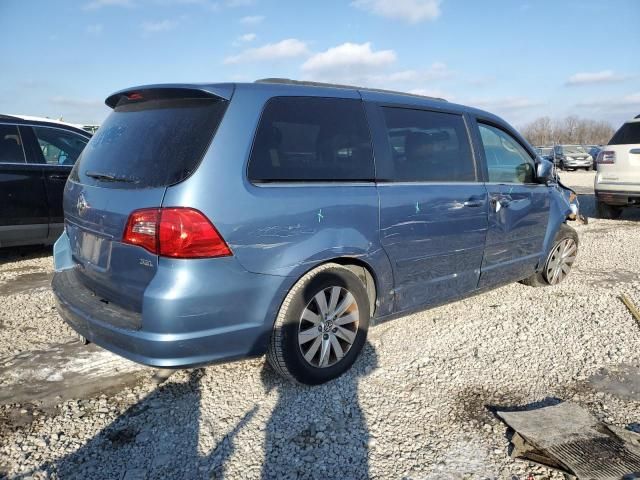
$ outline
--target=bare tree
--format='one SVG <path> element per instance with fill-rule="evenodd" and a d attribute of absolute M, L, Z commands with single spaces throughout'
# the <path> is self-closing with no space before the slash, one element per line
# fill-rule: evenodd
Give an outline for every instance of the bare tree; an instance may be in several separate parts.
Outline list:
<path fill-rule="evenodd" d="M 596 121 L 587 119 L 583 119 L 576 116 L 569 116 L 563 119 L 552 120 L 548 117 L 541 117 L 527 124 L 520 129 L 522 134 L 532 145 L 577 144 L 606 144 L 614 133 L 613 127 L 607 121 Z"/>

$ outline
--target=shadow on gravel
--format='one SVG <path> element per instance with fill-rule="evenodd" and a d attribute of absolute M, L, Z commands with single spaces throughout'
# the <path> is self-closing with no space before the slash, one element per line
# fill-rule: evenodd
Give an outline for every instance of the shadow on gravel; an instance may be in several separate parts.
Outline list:
<path fill-rule="evenodd" d="M 52 246 L 36 245 L 38 246 L 10 247 L 0 248 L 0 266 L 6 263 L 22 260 L 47 257 L 52 255 Z"/>
<path fill-rule="evenodd" d="M 54 461 L 41 464 L 36 470 L 23 473 L 14 479 L 40 478 L 45 471 L 51 479 L 115 479 L 130 480 L 165 479 L 212 479 L 231 478 L 227 465 L 236 450 L 237 436 L 253 418 L 261 404 L 256 405 L 242 416 L 228 433 L 206 454 L 200 454 L 199 441 L 202 428 L 211 428 L 212 422 L 201 418 L 201 405 L 204 369 L 189 371 L 188 380 L 184 382 L 168 381 L 130 407 L 110 424 L 92 438 L 83 437 L 83 422 L 91 429 L 90 423 L 75 411 L 61 412 L 56 421 L 77 424 L 73 438 L 65 438 L 62 431 L 56 434 L 56 448 L 63 442 L 74 451 Z M 277 376 L 265 362 L 260 376 L 266 393 L 277 390 L 278 399 L 266 426 L 261 479 L 293 478 L 310 479 L 320 478 L 363 479 L 369 478 L 368 459 L 369 432 L 358 399 L 358 378 L 370 372 L 377 365 L 377 357 L 373 348 L 367 343 L 360 357 L 349 372 L 333 382 L 314 387 L 291 384 Z M 110 412 L 105 403 L 103 413 L 99 405 L 90 415 Z M 44 439 L 48 445 L 52 439 Z"/>
<path fill-rule="evenodd" d="M 369 479 L 368 451 L 370 435 L 358 398 L 358 379 L 368 373 L 377 366 L 377 356 L 373 347 L 367 343 L 352 369 L 340 378 L 324 385 L 313 387 L 294 385 L 281 379 L 269 368 L 264 368 L 261 376 L 266 390 L 278 388 L 278 400 L 266 427 L 265 458 L 262 469 L 261 479 L 326 479 L 330 478 L 349 479 Z"/>

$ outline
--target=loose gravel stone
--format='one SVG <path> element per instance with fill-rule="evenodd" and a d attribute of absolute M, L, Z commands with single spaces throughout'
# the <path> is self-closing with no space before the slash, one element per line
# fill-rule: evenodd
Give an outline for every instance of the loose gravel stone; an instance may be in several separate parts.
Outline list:
<path fill-rule="evenodd" d="M 589 225 L 575 225 L 581 239 L 578 259 L 568 280 L 558 286 L 534 289 L 516 283 L 466 300 L 405 317 L 371 328 L 367 346 L 351 371 L 331 383 L 316 388 L 289 384 L 273 374 L 262 358 L 174 373 L 161 384 L 148 373 L 138 384 L 94 398 L 64 400 L 50 410 L 26 402 L 0 406 L 0 475 L 59 479 L 252 478 L 377 478 L 440 479 L 444 478 L 561 479 L 560 473 L 507 457 L 506 427 L 490 413 L 493 406 L 543 405 L 555 398 L 572 399 L 603 421 L 640 432 L 640 395 L 619 386 L 620 371 L 630 378 L 640 371 L 640 328 L 617 296 L 623 292 L 640 306 L 640 212 L 626 212 L 618 222 L 590 218 Z M 52 342 L 63 342 L 73 335 L 56 315 L 52 295 L 45 286 L 24 289 L 7 286 L 13 282 L 35 282 L 52 273 L 51 258 L 46 251 L 0 260 L 0 356 L 39 349 Z M 593 172 L 564 173 L 562 178 L 580 192 L 583 211 L 593 218 Z M 606 375 L 618 375 L 615 382 L 606 380 Z M 20 278 L 37 272 L 41 277 Z"/>

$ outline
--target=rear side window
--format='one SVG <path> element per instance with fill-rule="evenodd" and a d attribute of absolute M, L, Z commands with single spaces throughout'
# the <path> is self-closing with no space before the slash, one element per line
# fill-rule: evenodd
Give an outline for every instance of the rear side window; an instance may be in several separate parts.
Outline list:
<path fill-rule="evenodd" d="M 25 156 L 21 137 L 17 127 L 18 126 L 2 124 L 0 127 L 0 163 L 25 163 Z"/>
<path fill-rule="evenodd" d="M 248 169 L 249 179 L 254 182 L 285 181 L 365 181 L 374 179 L 374 167 L 370 136 L 361 101 L 350 99 L 307 97 L 275 97 L 267 103 L 257 129 Z"/>
<path fill-rule="evenodd" d="M 608 145 L 617 145 L 636 144 L 640 144 L 640 122 L 630 122 L 622 125 L 618 131 L 614 135 L 610 141 Z"/>
<path fill-rule="evenodd" d="M 88 141 L 86 137 L 67 131 L 61 129 L 45 127 L 33 127 L 42 155 L 38 163 L 46 163 L 52 165 L 62 165 L 73 166 Z"/>
<path fill-rule="evenodd" d="M 114 188 L 145 188 L 166 186 L 180 182 L 190 175 L 199 165 L 223 116 L 227 102 L 218 98 L 156 98 L 139 102 L 119 104 L 100 127 L 84 149 L 71 175 L 72 180 Z M 97 180 L 93 177 L 104 175 L 119 179 L 115 181 Z"/>
<path fill-rule="evenodd" d="M 388 139 L 391 151 L 393 168 L 392 180 L 399 181 L 455 182 L 476 181 L 474 163 L 464 121 L 461 115 L 384 106 L 383 111 Z"/>

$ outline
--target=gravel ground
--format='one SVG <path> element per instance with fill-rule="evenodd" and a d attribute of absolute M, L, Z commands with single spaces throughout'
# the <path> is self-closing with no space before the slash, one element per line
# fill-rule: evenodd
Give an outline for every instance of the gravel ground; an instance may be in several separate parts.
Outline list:
<path fill-rule="evenodd" d="M 536 290 L 516 283 L 470 299 L 385 323 L 370 330 L 368 345 L 352 371 L 330 384 L 311 388 L 284 383 L 259 359 L 176 373 L 159 387 L 146 371 L 137 384 L 107 395 L 65 401 L 45 410 L 38 403 L 0 406 L 0 477 L 141 479 L 148 478 L 403 478 L 421 479 L 476 478 L 524 479 L 563 478 L 560 474 L 507 456 L 506 427 L 492 415 L 488 407 L 551 403 L 555 398 L 575 401 L 605 422 L 640 431 L 640 394 L 631 388 L 624 394 L 596 387 L 589 377 L 625 369 L 634 373 L 640 365 L 640 328 L 617 296 L 624 292 L 640 306 L 640 209 L 615 222 L 590 218 L 588 225 L 575 225 L 581 240 L 578 260 L 566 283 Z M 72 334 L 54 314 L 52 294 L 38 282 L 52 271 L 49 251 L 0 259 L 0 352 L 11 354 L 45 347 L 49 343 L 67 341 Z M 563 173 L 564 181 L 582 193 L 583 212 L 593 217 L 592 172 Z M 27 289 L 9 289 L 16 281 Z"/>

